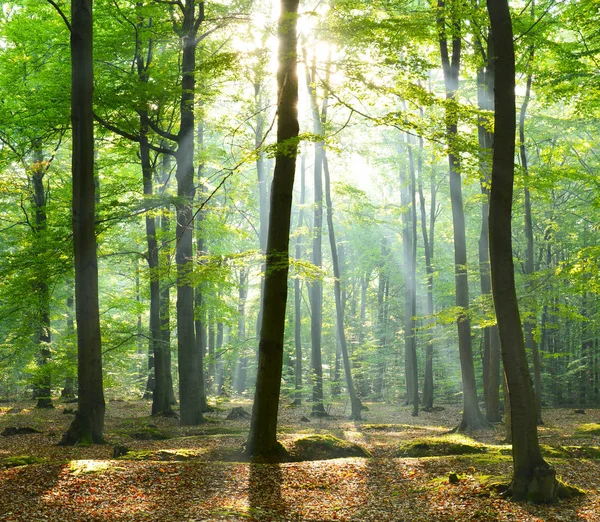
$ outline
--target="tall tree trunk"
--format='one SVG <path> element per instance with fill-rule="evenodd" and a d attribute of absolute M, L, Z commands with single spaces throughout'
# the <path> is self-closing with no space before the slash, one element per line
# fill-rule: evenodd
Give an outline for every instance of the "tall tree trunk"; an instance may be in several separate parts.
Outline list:
<path fill-rule="evenodd" d="M 446 116 L 446 132 L 448 151 L 450 190 L 453 221 L 455 270 L 456 305 L 460 311 L 457 320 L 460 364 L 461 368 L 463 393 L 463 409 L 462 420 L 458 427 L 458 431 L 470 431 L 489 426 L 479 408 L 477 396 L 472 347 L 471 329 L 469 315 L 469 295 L 467 271 L 467 254 L 464 210 L 462 196 L 462 185 L 460 171 L 460 160 L 457 148 L 458 119 L 456 110 L 452 105 L 457 103 L 456 94 L 458 88 L 461 50 L 460 14 L 455 3 L 448 9 L 450 17 L 452 51 L 449 57 L 446 23 L 446 4 L 444 0 L 438 0 L 438 24 L 440 51 L 444 76 L 447 103 Z"/>
<path fill-rule="evenodd" d="M 195 287 L 194 292 L 194 325 L 196 349 L 198 353 L 200 399 L 202 412 L 210 411 L 207 401 L 204 374 L 205 365 L 204 360 L 207 349 L 206 320 L 207 313 L 205 303 L 204 288 L 200 281 Z M 204 177 L 204 162 L 200 161 L 197 168 L 197 181 L 199 189 L 198 211 L 195 220 L 196 242 L 196 263 L 200 265 L 204 264 L 203 255 L 205 257 L 207 248 L 204 237 L 203 224 L 205 216 L 204 204 L 205 206 L 204 195 L 205 180 Z M 197 143 L 201 153 L 204 153 L 204 125 L 201 120 L 197 126 Z M 210 381 L 210 376 L 207 372 L 207 381 Z"/>
<path fill-rule="evenodd" d="M 535 270 L 534 265 L 534 241 L 530 191 L 529 190 L 529 173 L 527 152 L 525 142 L 525 120 L 531 92 L 532 74 L 529 70 L 526 83 L 526 90 L 519 117 L 519 151 L 524 178 L 524 227 L 526 239 L 526 254 L 524 266 L 524 274 L 527 280 L 528 291 L 533 293 L 531 277 Z M 541 368 L 538 344 L 534 337 L 535 325 L 535 314 L 534 310 L 529 310 L 524 319 L 525 348 L 531 351 L 533 363 L 537 422 L 543 424 L 541 412 Z M 530 46 L 528 63 L 531 68 L 534 54 L 534 47 Z"/>
<path fill-rule="evenodd" d="M 333 219 L 333 212 L 330 185 L 330 178 L 327 159 L 325 152 L 323 154 L 323 164 L 325 180 L 325 194 L 327 210 L 327 220 L 333 267 L 334 277 L 334 290 L 336 309 L 336 318 L 337 330 L 346 380 L 346 384 L 350 398 L 351 404 L 351 412 L 350 419 L 355 420 L 361 420 L 361 413 L 362 405 L 360 400 L 357 395 L 352 378 L 350 361 L 348 351 L 344 323 L 344 309 L 341 292 L 341 273 L 337 247 L 335 237 L 335 233 Z"/>
<path fill-rule="evenodd" d="M 481 230 L 478 248 L 481 292 L 484 299 L 492 300 L 489 260 L 489 189 L 491 166 L 491 152 L 493 141 L 493 133 L 488 130 L 488 118 L 481 114 L 478 118 L 478 137 L 480 152 L 479 160 L 480 184 L 482 196 L 481 219 Z M 489 422 L 500 422 L 499 400 L 500 374 L 500 350 L 497 325 L 483 328 L 484 339 L 483 376 L 484 396 L 486 408 L 486 417 Z M 477 72 L 477 84 L 478 108 L 482 111 L 493 111 L 494 54 L 492 37 L 488 35 L 488 44 L 485 50 L 482 43 L 478 41 L 476 46 L 482 55 L 485 66 L 481 66 Z"/>
<path fill-rule="evenodd" d="M 390 252 L 385 235 L 381 241 L 381 254 L 379 270 L 377 301 L 377 335 L 379 342 L 379 352 L 375 372 L 376 372 L 373 383 L 373 394 L 377 400 L 383 400 L 383 394 L 385 367 L 385 358 L 387 354 L 388 326 L 388 319 L 386 298 L 387 290 L 389 286 L 388 276 L 386 272 L 386 268 L 387 258 Z"/>
<path fill-rule="evenodd" d="M 434 397 L 433 392 L 434 388 L 433 371 L 433 332 L 430 330 L 435 326 L 434 311 L 433 288 L 434 277 L 433 262 L 433 235 L 429 235 L 427 229 L 427 216 L 425 200 L 421 177 L 423 168 L 419 168 L 418 190 L 419 196 L 422 234 L 423 238 L 426 270 L 427 276 L 427 294 L 426 298 L 427 306 L 427 324 L 426 343 L 425 366 L 423 389 L 423 409 L 426 411 L 431 411 L 433 407 L 433 401 Z M 430 229 L 435 225 L 436 204 L 436 188 L 433 179 L 433 170 L 431 176 L 431 197 L 430 210 L 431 220 Z M 420 149 L 422 154 L 423 141 L 420 137 Z M 418 159 L 422 163 L 422 156 Z"/>
<path fill-rule="evenodd" d="M 198 2 L 200 12 L 196 18 L 196 0 L 185 0 L 182 10 L 181 30 L 183 51 L 182 56 L 182 90 L 180 102 L 180 126 L 177 138 L 178 147 L 176 152 L 177 166 L 176 172 L 177 186 L 177 198 L 175 204 L 177 217 L 176 238 L 177 290 L 177 321 L 180 421 L 182 425 L 196 425 L 204 421 L 203 414 L 203 382 L 200 347 L 196 341 L 194 315 L 194 290 L 190 277 L 193 271 L 193 251 L 192 244 L 193 220 L 192 207 L 195 193 L 194 176 L 194 131 L 195 125 L 194 106 L 195 96 L 196 40 L 199 24 L 204 20 L 204 2 Z"/>
<path fill-rule="evenodd" d="M 48 285 L 48 275 L 44 264 L 40 263 L 37 276 L 36 289 L 36 296 L 38 300 L 38 311 L 37 315 L 38 329 L 37 337 L 39 346 L 38 363 L 40 373 L 35 386 L 37 403 L 35 408 L 53 408 L 51 393 L 52 389 L 52 381 L 49 363 L 51 358 L 50 344 L 51 340 L 50 305 L 50 291 Z M 46 245 L 47 218 L 46 207 L 47 200 L 43 182 L 46 171 L 42 150 L 36 145 L 34 154 L 31 179 L 33 187 L 33 198 L 35 221 L 33 228 L 35 236 L 35 249 L 39 260 L 43 259 L 45 254 L 44 249 Z"/>
<path fill-rule="evenodd" d="M 405 368 L 407 392 L 407 403 L 413 405 L 412 416 L 418 416 L 419 407 L 418 384 L 418 373 L 416 349 L 416 233 L 415 170 L 414 159 L 411 145 L 407 136 L 407 150 L 409 158 L 409 177 L 400 170 L 401 198 L 401 206 L 406 209 L 403 215 L 402 241 L 403 245 L 405 295 L 404 320 L 405 362 Z"/>
<path fill-rule="evenodd" d="M 295 393 L 294 404 L 300 407 L 302 400 L 302 307 L 302 292 L 300 278 L 294 279 L 294 304 L 295 320 L 294 318 L 295 334 Z M 306 167 L 306 156 L 302 153 L 301 159 L 300 196 L 298 217 L 295 255 L 296 261 L 300 261 L 303 254 L 303 238 L 302 229 L 304 222 L 304 208 L 306 193 L 305 179 Z"/>
<path fill-rule="evenodd" d="M 487 4 L 492 30 L 496 58 L 494 147 L 490 201 L 490 258 L 493 296 L 498 322 L 502 354 L 510 398 L 514 473 L 511 487 L 513 499 L 539 503 L 554 501 L 557 491 L 555 472 L 543 459 L 538 440 L 534 393 L 531 385 L 515 286 L 512 254 L 511 217 L 514 174 L 515 132 L 515 61 L 511 19 L 507 0 L 496 0 Z"/>
<path fill-rule="evenodd" d="M 313 402 L 311 415 L 316 416 L 322 416 L 326 415 L 323 403 L 324 398 L 323 389 L 322 348 L 322 316 L 323 286 L 322 279 L 318 278 L 310 286 L 309 292 L 311 305 L 311 340 L 312 398 Z M 314 193 L 312 263 L 318 268 L 322 268 L 322 248 L 323 194 L 322 174 L 323 156 L 323 141 L 315 141 L 314 170 Z M 314 134 L 318 136 L 322 135 L 322 116 L 319 111 L 317 100 L 316 89 L 314 82 L 316 75 L 316 64 L 313 60 L 312 70 L 306 69 L 306 79 L 312 113 Z"/>
<path fill-rule="evenodd" d="M 98 272 L 95 227 L 94 140 L 93 123 L 93 73 L 92 0 L 71 0 L 71 60 L 72 84 L 71 97 L 72 123 L 73 233 L 74 243 L 76 314 L 78 341 L 78 376 L 79 388 L 77 413 L 68 430 L 63 435 L 61 444 L 68 445 L 79 443 L 103 443 L 103 435 L 105 408 L 102 379 L 102 358 L 98 295 Z"/>
<path fill-rule="evenodd" d="M 242 352 L 238 357 L 235 380 L 235 390 L 237 394 L 242 394 L 246 388 L 247 364 L 247 359 L 244 348 L 246 339 L 246 316 L 245 312 L 246 306 L 246 301 L 248 293 L 248 272 L 245 268 L 241 268 L 239 273 L 238 298 L 238 344 L 241 348 Z"/>
<path fill-rule="evenodd" d="M 263 304 L 263 312 L 259 348 L 259 356 L 255 395 L 249 436 L 245 451 L 252 457 L 274 458 L 284 450 L 276 440 L 278 410 L 282 371 L 285 318 L 288 285 L 287 281 L 289 266 L 289 236 L 299 127 L 297 106 L 298 100 L 297 54 L 297 18 L 299 0 L 281 0 L 281 12 L 278 24 L 279 50 L 278 54 L 279 66 L 277 76 L 278 92 L 277 101 L 277 151 L 271 195 Z"/>
<path fill-rule="evenodd" d="M 75 392 L 76 370 L 71 368 L 76 364 L 77 356 L 75 349 L 75 337 L 76 335 L 74 326 L 74 290 L 73 281 L 70 277 L 66 282 L 67 293 L 66 306 L 67 310 L 66 315 L 66 341 L 65 339 L 66 349 L 67 372 L 64 387 L 61 393 L 61 398 L 70 399 L 75 397 Z"/>
<path fill-rule="evenodd" d="M 160 290 L 160 311 L 161 339 L 164 357 L 166 385 L 166 391 L 170 405 L 175 405 L 176 401 L 174 392 L 172 374 L 171 351 L 170 303 L 170 281 L 162 281 L 162 287 Z M 160 223 L 162 236 L 161 245 L 162 252 L 168 252 L 171 245 L 171 239 L 170 235 L 171 229 L 170 205 L 166 202 L 162 210 Z M 165 154 L 162 159 L 161 172 L 162 193 L 163 197 L 171 172 L 171 155 Z M 165 256 L 163 261 L 166 269 L 170 263 L 169 256 Z"/>

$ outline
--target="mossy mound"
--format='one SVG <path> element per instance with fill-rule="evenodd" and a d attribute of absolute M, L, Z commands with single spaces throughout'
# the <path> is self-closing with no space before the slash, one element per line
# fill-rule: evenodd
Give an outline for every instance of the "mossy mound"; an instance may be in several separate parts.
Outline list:
<path fill-rule="evenodd" d="M 315 434 L 297 439 L 293 444 L 289 451 L 294 460 L 301 461 L 326 460 L 330 459 L 354 457 L 371 457 L 369 452 L 357 444 L 346 441 L 330 435 L 319 435 Z"/>
<path fill-rule="evenodd" d="M 485 446 L 465 437 L 449 436 L 445 437 L 432 437 L 415 439 L 400 446 L 396 452 L 396 456 L 417 458 L 424 457 L 458 455 L 469 455 L 485 453 L 488 451 Z"/>
<path fill-rule="evenodd" d="M 574 434 L 577 437 L 585 437 L 600 436 L 600 424 L 592 423 L 587 424 L 583 424 L 578 427 Z"/>
<path fill-rule="evenodd" d="M 596 446 L 559 446 L 541 445 L 543 455 L 546 457 L 555 458 L 579 458 L 596 460 L 600 460 L 600 447 Z"/>
<path fill-rule="evenodd" d="M 42 463 L 47 462 L 47 459 L 28 455 L 19 455 L 0 459 L 0 467 L 11 467 L 24 466 L 34 464 L 38 464 Z"/>
<path fill-rule="evenodd" d="M 120 460 L 149 461 L 187 461 L 199 458 L 198 452 L 192 450 L 180 449 L 175 450 L 142 451 L 130 451 L 117 458 Z"/>

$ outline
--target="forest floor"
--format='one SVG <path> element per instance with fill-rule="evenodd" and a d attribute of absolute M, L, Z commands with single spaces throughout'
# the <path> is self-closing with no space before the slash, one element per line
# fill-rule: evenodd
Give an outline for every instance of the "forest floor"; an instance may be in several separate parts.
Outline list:
<path fill-rule="evenodd" d="M 406 407 L 381 403 L 369 403 L 362 422 L 349 422 L 344 414 L 344 404 L 333 404 L 328 418 L 309 418 L 310 405 L 280 408 L 280 440 L 290 451 L 301 447 L 299 439 L 321 435 L 321 443 L 343 449 L 351 443 L 368 452 L 368 456 L 317 460 L 299 460 L 303 458 L 323 458 L 322 445 L 310 454 L 295 453 L 298 461 L 280 464 L 245 463 L 241 450 L 247 436 L 249 420 L 226 420 L 227 413 L 236 405 L 250 411 L 250 401 L 221 402 L 217 411 L 206 415 L 207 423 L 194 427 L 180 427 L 176 419 L 149 416 L 150 402 L 109 401 L 107 405 L 105 432 L 107 444 L 87 447 L 60 447 L 56 445 L 73 416 L 63 411 L 77 405 L 57 403 L 54 410 L 35 410 L 33 401 L 0 405 L 0 504 L 0 521 L 54 521 L 59 522 L 110 521 L 342 521 L 551 521 L 600 520 L 600 410 L 586 410 L 585 414 L 576 414 L 573 409 L 544 410 L 545 424 L 538 430 L 547 458 L 562 479 L 585 490 L 587 495 L 548 506 L 535 506 L 507 501 L 488 487 L 491 479 L 508 479 L 511 469 L 510 447 L 502 443 L 504 426 L 463 436 L 445 434 L 460 420 L 460 408 L 452 404 L 414 419 Z M 115 459 L 113 455 L 115 445 L 127 446 L 130 453 Z M 40 433 L 16 434 L 9 428 L 32 428 Z"/>

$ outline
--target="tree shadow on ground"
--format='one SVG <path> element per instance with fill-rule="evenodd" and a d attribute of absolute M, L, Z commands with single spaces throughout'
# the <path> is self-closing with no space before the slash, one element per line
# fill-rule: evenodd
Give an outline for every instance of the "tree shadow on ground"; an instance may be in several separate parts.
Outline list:
<path fill-rule="evenodd" d="M 283 473 L 280 464 L 265 464 L 251 463 L 249 472 L 248 491 L 249 512 L 255 520 L 293 520 L 288 513 L 282 494 L 281 487 L 283 480 Z"/>

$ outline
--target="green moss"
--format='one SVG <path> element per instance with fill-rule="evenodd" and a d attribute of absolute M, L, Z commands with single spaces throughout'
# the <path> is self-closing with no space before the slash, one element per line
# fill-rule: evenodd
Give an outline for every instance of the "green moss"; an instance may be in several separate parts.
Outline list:
<path fill-rule="evenodd" d="M 600 424 L 591 423 L 587 424 L 583 424 L 578 427 L 574 434 L 577 437 L 585 437 L 600 436 Z"/>
<path fill-rule="evenodd" d="M 118 460 L 149 461 L 186 461 L 198 458 L 201 452 L 200 451 L 184 449 L 179 449 L 175 450 L 142 451 L 131 451 L 124 455 L 118 458 Z"/>
<path fill-rule="evenodd" d="M 314 434 L 296 440 L 290 450 L 290 454 L 297 460 L 321 460 L 352 457 L 371 457 L 369 452 L 357 444 L 352 443 L 327 434 Z"/>
<path fill-rule="evenodd" d="M 11 467 L 24 466 L 34 464 L 39 464 L 47 462 L 47 459 L 28 455 L 20 455 L 16 456 L 8 457 L 0 460 L 0 465 L 4 467 Z"/>
<path fill-rule="evenodd" d="M 583 496 L 587 494 L 586 491 L 576 486 L 571 485 L 565 482 L 560 479 L 557 479 L 558 484 L 557 489 L 557 496 L 564 499 L 573 498 Z"/>
<path fill-rule="evenodd" d="M 396 452 L 396 456 L 401 457 L 413 457 L 415 458 L 437 456 L 460 455 L 469 455 L 486 453 L 488 451 L 487 447 L 467 437 L 456 435 L 420 438 L 402 444 Z"/>

